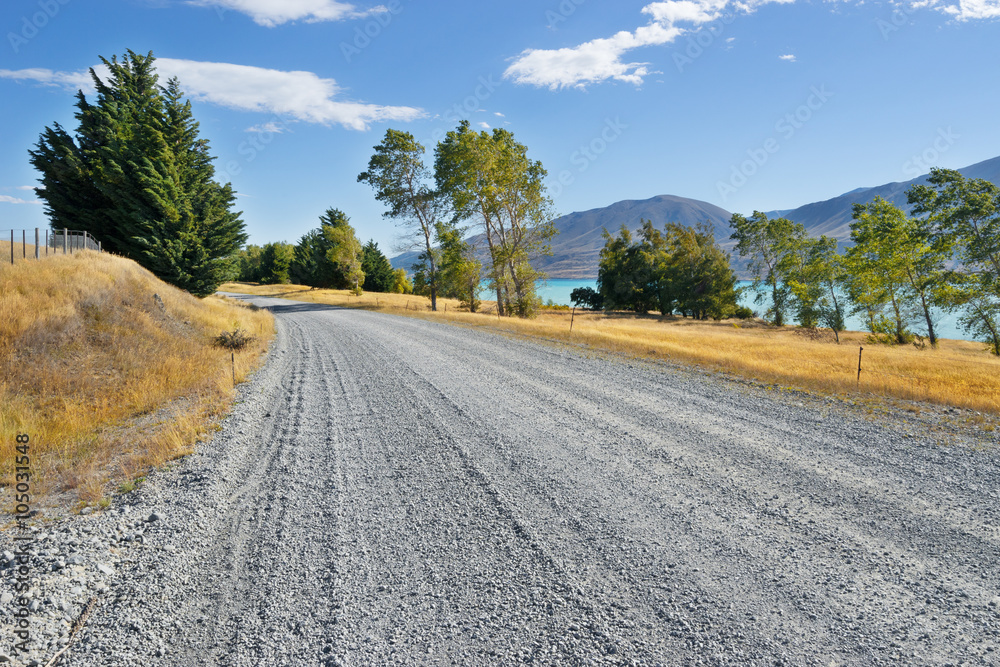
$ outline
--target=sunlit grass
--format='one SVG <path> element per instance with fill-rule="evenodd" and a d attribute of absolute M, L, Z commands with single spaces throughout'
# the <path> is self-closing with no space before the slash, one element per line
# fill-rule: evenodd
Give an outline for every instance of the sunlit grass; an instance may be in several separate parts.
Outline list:
<path fill-rule="evenodd" d="M 211 428 L 211 418 L 224 412 L 233 392 L 230 353 L 213 345 L 213 338 L 223 331 L 240 327 L 259 336 L 252 348 L 236 354 L 236 376 L 240 380 L 255 368 L 274 330 L 270 314 L 213 297 L 201 300 L 162 282 L 133 262 L 107 254 L 79 251 L 71 255 L 54 255 L 39 261 L 0 262 L 0 444 L 0 481 L 6 488 L 13 479 L 13 444 L 17 432 L 30 435 L 33 492 L 37 497 L 57 495 L 90 503 L 100 500 L 109 489 L 142 475 L 150 468 L 190 451 L 194 443 Z"/>
<path fill-rule="evenodd" d="M 227 283 L 221 289 L 320 303 L 366 308 L 580 344 L 631 356 L 691 363 L 766 382 L 826 393 L 883 397 L 927 402 L 998 414 L 1000 410 L 1000 359 L 989 354 L 981 343 L 943 339 L 937 349 L 869 344 L 865 333 L 844 332 L 838 345 L 828 330 L 816 338 L 795 327 L 772 328 L 757 322 L 701 322 L 679 318 L 592 313 L 586 311 L 544 310 L 536 319 L 497 318 L 493 302 L 484 303 L 482 315 L 461 311 L 457 301 L 439 298 L 439 312 L 429 311 L 429 300 L 423 297 L 367 293 L 356 297 L 345 291 L 319 290 L 289 285 L 259 286 Z M 857 373 L 859 350 L 864 345 L 860 384 Z"/>

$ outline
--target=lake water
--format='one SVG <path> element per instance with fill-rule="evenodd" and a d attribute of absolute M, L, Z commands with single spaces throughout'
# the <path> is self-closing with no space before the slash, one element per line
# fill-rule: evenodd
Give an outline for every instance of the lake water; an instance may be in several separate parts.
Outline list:
<path fill-rule="evenodd" d="M 551 299 L 555 304 L 564 305 L 572 305 L 570 295 L 573 290 L 580 287 L 588 287 L 597 290 L 597 281 L 593 279 L 588 280 L 576 279 L 550 279 L 539 285 L 538 294 L 544 303 Z M 957 315 L 938 313 L 936 320 L 936 332 L 940 338 L 967 340 L 972 340 L 957 324 Z M 762 314 L 767 308 L 767 303 L 757 304 L 754 300 L 755 294 L 747 289 L 739 303 Z M 847 317 L 847 329 L 859 331 L 866 329 L 860 319 L 855 317 Z M 923 327 L 914 324 L 913 329 L 918 333 L 923 332 Z M 749 286 L 751 282 L 743 281 L 739 286 Z"/>

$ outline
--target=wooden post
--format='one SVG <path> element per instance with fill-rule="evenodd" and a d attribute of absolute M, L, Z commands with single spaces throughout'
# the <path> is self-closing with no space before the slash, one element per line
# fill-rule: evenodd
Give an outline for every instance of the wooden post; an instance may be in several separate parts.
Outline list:
<path fill-rule="evenodd" d="M 572 331 L 575 318 L 575 306 L 574 306 L 572 312 L 571 317 L 571 321 L 570 334 Z"/>
<path fill-rule="evenodd" d="M 859 388 L 860 382 L 860 377 L 862 369 L 862 359 L 863 347 L 860 347 L 859 352 L 858 374 L 857 379 L 857 385 Z"/>
<path fill-rule="evenodd" d="M 14 263 L 14 230 L 11 230 L 10 240 L 11 262 L 12 266 Z"/>
<path fill-rule="evenodd" d="M 45 232 L 46 246 L 46 256 L 50 255 L 49 254 L 49 230 L 47 227 Z"/>
<path fill-rule="evenodd" d="M 22 228 L 22 258 L 26 260 L 26 230 Z"/>
<path fill-rule="evenodd" d="M 67 254 L 68 242 L 68 229 L 64 228 L 63 231 L 63 255 Z"/>
<path fill-rule="evenodd" d="M 35 231 L 35 259 L 38 260 L 40 259 L 40 249 L 39 245 L 40 241 L 40 230 L 36 226 Z"/>
<path fill-rule="evenodd" d="M 235 355 L 234 351 L 231 351 L 232 372 L 233 378 L 233 382 L 234 388 L 236 387 L 235 366 Z"/>

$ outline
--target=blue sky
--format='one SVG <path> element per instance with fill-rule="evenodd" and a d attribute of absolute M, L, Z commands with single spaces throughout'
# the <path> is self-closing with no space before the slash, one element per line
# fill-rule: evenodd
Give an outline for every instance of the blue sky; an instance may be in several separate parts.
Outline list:
<path fill-rule="evenodd" d="M 355 182 L 388 127 L 412 132 L 428 149 L 463 118 L 480 128 L 507 127 L 549 171 L 550 194 L 560 215 L 665 193 L 701 199 L 738 213 L 790 208 L 855 189 L 914 177 L 934 166 L 961 167 L 1000 155 L 1000 0 L 926 0 L 918 3 L 688 0 L 677 1 L 519 0 L 469 2 L 289 0 L 5 0 L 0 9 L 0 228 L 45 226 L 27 153 L 44 127 L 56 121 L 75 129 L 73 94 L 88 85 L 87 68 L 128 49 L 157 56 L 162 75 L 177 75 L 191 99 L 223 180 L 233 181 L 252 242 L 297 241 L 329 206 L 345 210 L 363 241 L 373 237 L 388 252 L 397 234 L 367 185 Z"/>

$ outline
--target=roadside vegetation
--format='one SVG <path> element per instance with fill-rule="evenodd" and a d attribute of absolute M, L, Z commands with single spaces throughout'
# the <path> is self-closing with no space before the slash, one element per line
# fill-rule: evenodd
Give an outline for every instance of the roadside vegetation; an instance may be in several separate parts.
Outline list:
<path fill-rule="evenodd" d="M 104 250 L 133 259 L 161 279 L 204 298 L 231 275 L 231 256 L 248 240 L 240 213 L 232 210 L 237 197 L 230 184 L 217 183 L 208 141 L 199 137 L 199 126 L 176 78 L 160 85 L 152 52 L 144 56 L 128 51 L 122 58 L 101 59 L 109 74 L 103 81 L 92 68 L 90 72 L 97 98 L 92 102 L 78 91 L 75 116 L 80 124 L 72 135 L 57 123 L 44 129 L 29 159 L 41 175 L 37 196 L 43 201 L 53 227 L 88 232 L 102 242 Z"/>
<path fill-rule="evenodd" d="M 96 504 L 117 487 L 129 488 L 151 468 L 192 451 L 195 442 L 211 432 L 214 421 L 227 410 L 233 395 L 233 373 L 240 382 L 258 365 L 274 330 L 271 314 L 215 297 L 201 299 L 163 282 L 134 262 L 108 254 L 85 251 L 0 266 L 0 442 L 13 443 L 17 432 L 31 435 L 32 489 L 35 497 L 56 505 Z M 234 354 L 214 343 L 220 333 L 238 330 L 254 336 L 249 345 Z M 0 448 L 0 484 L 9 489 L 13 478 L 13 445 Z"/>
<path fill-rule="evenodd" d="M 427 297 L 395 294 L 354 294 L 348 291 L 320 290 L 294 285 L 258 285 L 229 283 L 222 290 L 364 309 L 428 319 L 456 325 L 480 327 L 509 334 L 529 336 L 544 341 L 582 345 L 594 351 L 606 351 L 632 357 L 694 364 L 780 387 L 791 387 L 862 400 L 905 399 L 1000 415 L 1000 360 L 984 352 L 981 344 L 968 341 L 941 340 L 935 352 L 904 346 L 868 345 L 868 332 L 841 332 L 839 345 L 832 333 L 792 326 L 775 327 L 759 319 L 699 320 L 677 316 L 662 317 L 632 313 L 541 308 L 537 317 L 529 319 L 498 317 L 495 302 L 483 301 L 479 312 L 471 313 L 456 299 L 438 299 L 438 311 L 432 311 Z M 861 378 L 858 382 L 858 346 L 865 345 Z"/>
<path fill-rule="evenodd" d="M 843 328 L 846 312 L 860 316 L 866 324 L 871 342 L 901 345 L 939 345 L 934 319 L 936 310 L 959 314 L 959 324 L 974 338 L 986 344 L 993 356 L 1000 356 L 1000 187 L 984 179 L 967 179 L 955 170 L 932 169 L 927 184 L 914 185 L 906 192 L 912 215 L 882 198 L 854 205 L 850 244 L 843 254 L 838 253 L 836 239 L 809 236 L 803 226 L 783 218 L 771 219 L 757 211 L 749 218 L 736 214 L 730 222 L 739 255 L 747 260 L 758 294 L 758 303 L 769 302 L 765 318 L 778 326 L 794 320 L 804 328 L 828 327 L 836 334 Z"/>

